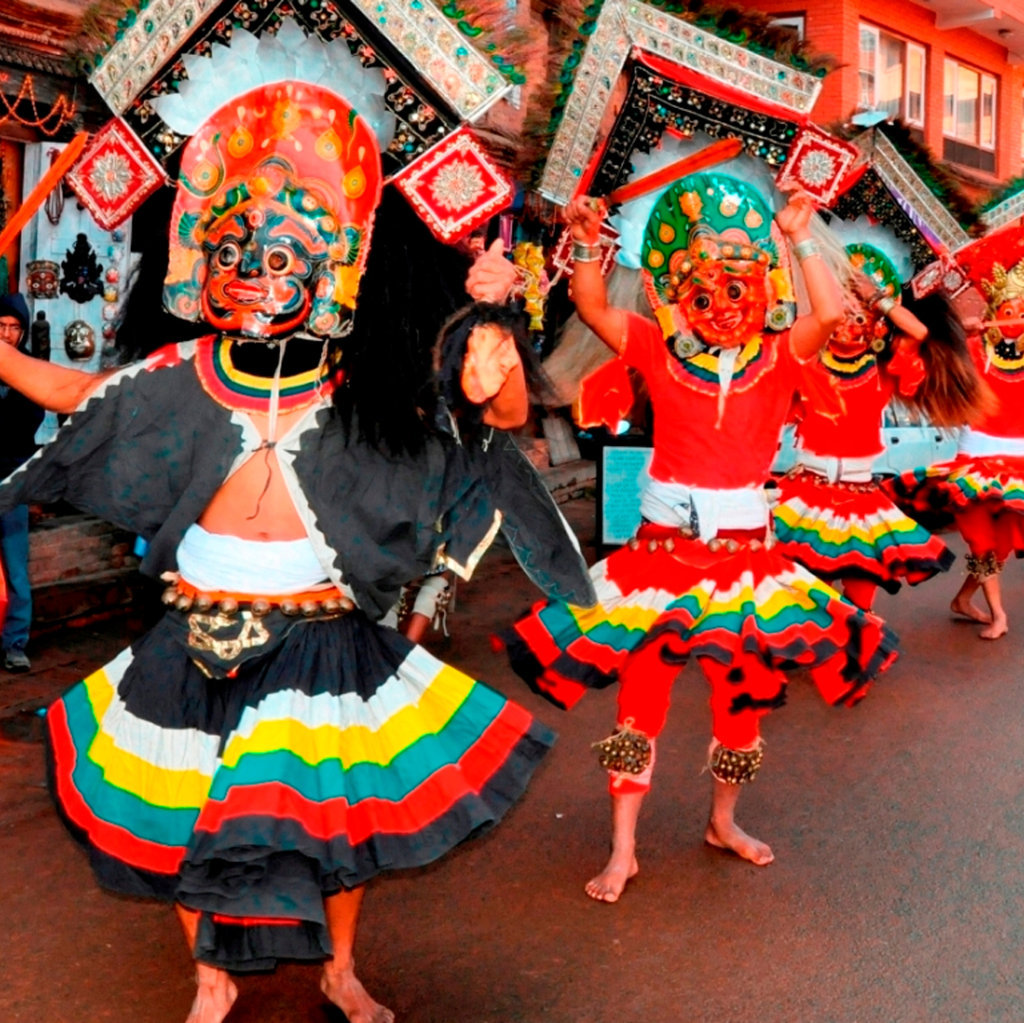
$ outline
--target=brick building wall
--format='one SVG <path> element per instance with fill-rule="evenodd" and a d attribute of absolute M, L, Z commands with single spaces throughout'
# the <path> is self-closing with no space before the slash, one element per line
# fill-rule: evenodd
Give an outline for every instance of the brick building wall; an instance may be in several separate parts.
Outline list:
<path fill-rule="evenodd" d="M 133 555 L 134 535 L 89 515 L 71 514 L 46 516 L 34 522 L 30 535 L 29 574 L 33 590 L 33 633 L 40 633 L 61 625 L 86 622 L 120 612 L 151 595 L 137 571 L 138 559 Z"/>
<path fill-rule="evenodd" d="M 859 24 L 863 20 L 888 33 L 922 45 L 926 52 L 925 119 L 923 141 L 939 161 L 943 160 L 943 67 L 946 56 L 995 76 L 997 80 L 997 119 L 995 172 L 991 174 L 972 168 L 952 167 L 970 197 L 978 201 L 1005 181 L 1022 174 L 1022 121 L 1024 117 L 1024 67 L 1009 63 L 1007 48 L 964 27 L 945 30 L 937 29 L 935 12 L 908 0 L 811 0 L 803 8 L 785 0 L 754 0 L 745 6 L 778 16 L 802 16 L 805 20 L 805 35 L 816 52 L 832 55 L 842 66 L 824 79 L 822 92 L 811 115 L 814 121 L 824 126 L 848 121 L 859 105 Z"/>

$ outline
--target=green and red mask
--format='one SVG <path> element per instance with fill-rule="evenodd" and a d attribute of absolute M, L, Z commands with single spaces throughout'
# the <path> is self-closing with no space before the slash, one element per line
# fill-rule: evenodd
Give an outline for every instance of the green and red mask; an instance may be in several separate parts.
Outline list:
<path fill-rule="evenodd" d="M 879 352 L 883 350 L 891 333 L 891 325 L 888 319 L 864 299 L 850 295 L 847 302 L 847 316 L 829 339 L 829 347 L 842 355 L 856 355 L 869 349 Z M 874 285 L 876 296 L 899 300 L 902 288 L 901 277 L 894 263 L 881 249 L 867 242 L 855 242 L 843 246 L 853 270 L 866 278 Z"/>
<path fill-rule="evenodd" d="M 780 267 L 780 245 L 775 233 L 773 214 L 762 194 L 747 182 L 723 173 L 695 173 L 680 180 L 659 197 L 647 222 L 640 255 L 646 293 L 667 340 L 695 335 L 704 346 L 723 347 L 741 346 L 761 331 L 786 329 L 793 321 L 792 287 L 786 270 Z"/>

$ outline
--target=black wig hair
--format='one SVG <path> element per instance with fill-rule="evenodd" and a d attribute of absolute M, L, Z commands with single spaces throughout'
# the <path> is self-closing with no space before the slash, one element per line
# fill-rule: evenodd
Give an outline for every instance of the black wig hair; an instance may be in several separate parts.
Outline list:
<path fill-rule="evenodd" d="M 346 383 L 335 392 L 336 408 L 364 441 L 395 453 L 418 451 L 434 418 L 436 398 L 432 383 L 431 353 L 438 333 L 447 318 L 466 301 L 464 282 L 469 263 L 465 254 L 436 240 L 397 190 L 386 186 L 376 214 L 368 262 L 360 284 L 352 333 L 338 341 Z"/>
<path fill-rule="evenodd" d="M 435 347 L 434 362 L 440 396 L 458 423 L 460 431 L 464 436 L 472 436 L 480 432 L 486 405 L 473 404 L 465 395 L 461 384 L 462 371 L 470 337 L 474 329 L 480 326 L 493 325 L 511 334 L 523 365 L 528 389 L 533 394 L 544 393 L 549 387 L 538 357 L 530 341 L 526 313 L 515 307 L 486 302 L 477 302 L 460 310 L 443 325 Z"/>

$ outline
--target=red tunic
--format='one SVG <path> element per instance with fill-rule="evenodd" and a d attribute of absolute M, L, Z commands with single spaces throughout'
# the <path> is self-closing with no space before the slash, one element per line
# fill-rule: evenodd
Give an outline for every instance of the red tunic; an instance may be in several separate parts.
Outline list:
<path fill-rule="evenodd" d="M 876 456 L 884 450 L 881 433 L 882 413 L 893 395 L 893 380 L 879 371 L 874 357 L 870 354 L 870 361 L 860 375 L 845 377 L 837 375 L 822 361 L 816 360 L 803 367 L 804 373 L 812 378 L 815 388 L 831 388 L 837 400 L 829 406 L 817 401 L 808 401 L 803 392 L 798 415 L 797 438 L 799 448 L 818 455 L 851 458 Z"/>
<path fill-rule="evenodd" d="M 626 341 L 620 354 L 626 363 L 641 372 L 648 386 L 654 410 L 654 450 L 650 472 L 654 479 L 708 488 L 729 489 L 762 484 L 767 477 L 777 450 L 780 431 L 787 416 L 798 381 L 800 364 L 790 351 L 788 333 L 756 337 L 743 348 L 736 363 L 721 417 L 717 356 L 706 353 L 681 363 L 669 351 L 658 324 L 635 314 L 629 314 Z"/>
<path fill-rule="evenodd" d="M 1024 382 L 1024 360 L 1018 360 L 1012 363 L 1001 359 L 992 352 L 990 362 L 986 347 L 979 337 L 975 336 L 968 341 L 971 358 L 978 371 L 986 380 L 998 400 L 996 410 L 974 425 L 977 431 L 993 436 L 1004 437 L 1024 437 L 1024 388 L 1018 389 Z"/>

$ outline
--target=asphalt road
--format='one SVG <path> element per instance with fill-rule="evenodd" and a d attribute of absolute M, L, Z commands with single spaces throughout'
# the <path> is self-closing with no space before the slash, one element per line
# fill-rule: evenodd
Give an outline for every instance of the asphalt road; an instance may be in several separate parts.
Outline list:
<path fill-rule="evenodd" d="M 583 882 L 601 866 L 607 849 L 608 811 L 604 778 L 588 749 L 614 722 L 614 691 L 591 693 L 568 715 L 533 697 L 489 648 L 488 635 L 536 597 L 529 584 L 501 550 L 487 555 L 474 582 L 459 587 L 450 643 L 438 653 L 519 700 L 559 731 L 560 739 L 523 800 L 497 831 L 461 848 L 431 868 L 379 881 L 368 892 L 357 949 L 360 975 L 373 995 L 396 1010 L 400 1023 L 718 1023 L 1020 1023 L 1024 1018 L 1024 971 L 1020 952 L 1024 919 L 1024 718 L 1020 672 L 1024 632 L 1024 564 L 1010 564 L 1003 578 L 1012 631 L 997 643 L 979 640 L 974 625 L 952 621 L 947 606 L 962 577 L 962 558 L 947 575 L 896 597 L 881 596 L 878 609 L 902 637 L 903 658 L 856 709 L 828 709 L 804 677 L 793 678 L 788 705 L 767 718 L 765 768 L 740 801 L 740 823 L 772 844 L 777 862 L 760 869 L 701 843 L 710 783 L 700 773 L 708 737 L 705 683 L 692 665 L 680 678 L 640 831 L 640 873 L 617 906 L 594 904 L 583 895 Z M 111 897 L 94 886 L 85 858 L 62 830 L 49 804 L 32 710 L 123 646 L 135 625 L 124 620 L 57 636 L 36 646 L 32 676 L 0 678 L 0 878 L 4 939 L 0 1021 L 182 1023 L 192 999 L 192 967 L 172 914 L 162 906 Z M 231 1020 L 240 1023 L 338 1023 L 318 992 L 316 967 L 290 965 L 271 975 L 243 978 Z M 580 500 L 566 509 L 584 539 L 593 533 L 593 506 Z"/>

